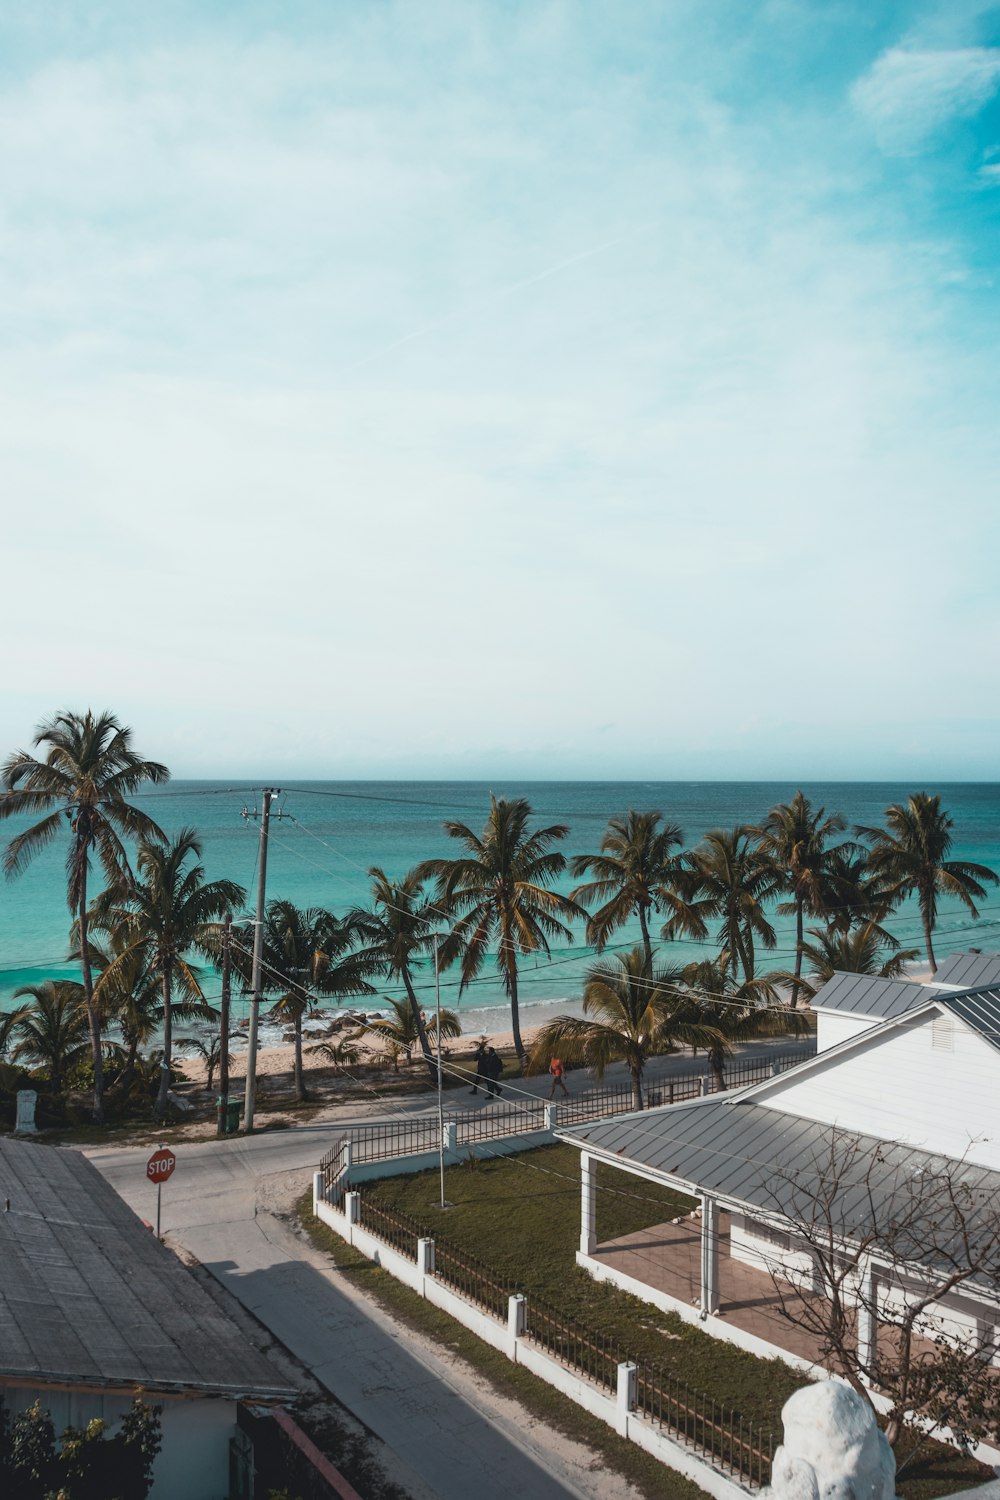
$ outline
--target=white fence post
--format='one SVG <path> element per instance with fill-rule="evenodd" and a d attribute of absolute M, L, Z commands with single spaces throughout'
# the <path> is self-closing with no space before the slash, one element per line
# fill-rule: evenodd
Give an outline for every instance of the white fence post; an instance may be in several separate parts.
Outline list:
<path fill-rule="evenodd" d="M 524 1336 L 526 1329 L 526 1298 L 520 1294 L 511 1294 L 508 1299 L 508 1333 L 512 1342 Z"/>
<path fill-rule="evenodd" d="M 324 1175 L 322 1171 L 317 1171 L 313 1176 L 313 1212 L 315 1216 L 318 1203 L 325 1200 L 324 1181 Z"/>
<path fill-rule="evenodd" d="M 458 1143 L 457 1140 L 457 1122 L 452 1120 L 444 1123 L 443 1130 L 442 1147 L 447 1152 L 456 1152 Z"/>
<path fill-rule="evenodd" d="M 558 1105 L 554 1103 L 546 1103 L 544 1107 L 544 1120 L 545 1130 L 551 1133 L 556 1130 L 558 1123 Z"/>
<path fill-rule="evenodd" d="M 435 1266 L 434 1241 L 431 1237 L 423 1238 L 417 1239 L 417 1265 L 418 1273 L 422 1276 L 434 1275 Z"/>
<path fill-rule="evenodd" d="M 361 1194 L 355 1191 L 348 1191 L 344 1197 L 344 1212 L 349 1225 L 356 1225 L 360 1219 L 360 1212 Z"/>
<path fill-rule="evenodd" d="M 617 1396 L 616 1429 L 621 1436 L 627 1436 L 629 1414 L 637 1408 L 637 1367 L 635 1363 L 627 1361 L 619 1364 L 617 1368 Z"/>

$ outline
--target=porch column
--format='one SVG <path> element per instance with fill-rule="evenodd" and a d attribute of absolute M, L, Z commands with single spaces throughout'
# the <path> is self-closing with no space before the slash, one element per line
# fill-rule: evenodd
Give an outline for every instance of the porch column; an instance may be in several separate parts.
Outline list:
<path fill-rule="evenodd" d="M 597 1243 L 596 1228 L 596 1164 L 590 1154 L 581 1152 L 581 1219 L 580 1252 L 586 1255 L 593 1255 Z"/>
<path fill-rule="evenodd" d="M 878 1326 L 876 1292 L 876 1276 L 873 1268 L 869 1262 L 860 1271 L 858 1282 L 857 1323 L 857 1338 L 859 1362 L 870 1370 L 876 1356 L 877 1348 L 877 1330 Z"/>
<path fill-rule="evenodd" d="M 701 1200 L 701 1288 L 700 1305 L 702 1319 L 719 1311 L 719 1210 L 717 1200 L 705 1194 Z"/>

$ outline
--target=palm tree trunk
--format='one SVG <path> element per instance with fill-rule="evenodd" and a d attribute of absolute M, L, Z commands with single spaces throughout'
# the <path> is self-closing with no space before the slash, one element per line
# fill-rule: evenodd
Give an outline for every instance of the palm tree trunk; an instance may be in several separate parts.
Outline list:
<path fill-rule="evenodd" d="M 714 1049 L 710 1049 L 709 1053 L 710 1067 L 716 1081 L 716 1091 L 727 1091 L 724 1068 L 724 1057 L 722 1053 Z"/>
<path fill-rule="evenodd" d="M 928 915 L 924 912 L 923 917 L 923 925 L 927 954 L 929 961 L 931 974 L 932 978 L 937 972 L 937 966 L 932 943 L 932 930 L 930 920 Z"/>
<path fill-rule="evenodd" d="M 224 921 L 221 982 L 220 1017 L 219 1097 L 228 1101 L 229 1079 L 228 1037 L 230 1028 L 231 980 L 231 934 L 232 920 L 231 913 L 227 912 Z M 225 1128 L 224 1107 L 220 1104 L 217 1119 L 217 1135 L 221 1137 Z M 208 1088 L 211 1094 L 212 1073 L 209 1069 Z"/>
<path fill-rule="evenodd" d="M 522 1068 L 522 1073 L 526 1070 L 528 1058 L 521 1036 L 519 1023 L 518 995 L 516 961 L 512 959 L 511 966 L 508 972 L 508 978 L 512 1023 L 512 1034 L 514 1047 Z"/>
<path fill-rule="evenodd" d="M 159 1088 L 154 1113 L 161 1122 L 166 1116 L 168 1102 L 167 1097 L 170 1087 L 170 1071 L 172 1055 L 172 967 L 168 962 L 163 969 L 162 982 L 164 1013 L 163 1030 L 163 1054 L 161 1065 Z"/>
<path fill-rule="evenodd" d="M 797 1008 L 803 953 L 804 938 L 803 925 L 803 903 L 801 898 L 796 899 L 796 949 L 794 973 L 794 980 L 792 988 L 790 1003 L 791 1008 Z"/>
<path fill-rule="evenodd" d="M 404 962 L 399 970 L 406 992 L 424 1061 L 428 1068 L 432 1082 L 436 1084 L 437 1078 L 436 1061 L 430 1045 L 421 1009 L 414 990 L 408 965 Z"/>
<path fill-rule="evenodd" d="M 294 1066 L 294 1083 L 295 1095 L 297 1102 L 306 1102 L 306 1093 L 304 1085 L 302 1059 L 302 1024 L 303 1014 L 301 1010 L 295 1017 Z"/>
<path fill-rule="evenodd" d="M 638 903 L 638 913 L 643 943 L 647 972 L 652 970 L 652 949 L 646 916 L 646 907 L 644 903 Z"/>
<path fill-rule="evenodd" d="M 93 1001 L 93 980 L 89 949 L 87 906 L 87 873 L 85 862 L 81 878 L 79 913 L 80 951 L 84 999 L 90 1031 L 94 1078 L 92 1118 L 95 1124 L 103 1125 L 104 1119 L 103 1054 L 100 1017 Z"/>
<path fill-rule="evenodd" d="M 632 1100 L 635 1110 L 644 1110 L 644 1103 L 641 1085 L 642 1068 L 640 1064 L 629 1064 L 632 1084 Z"/>

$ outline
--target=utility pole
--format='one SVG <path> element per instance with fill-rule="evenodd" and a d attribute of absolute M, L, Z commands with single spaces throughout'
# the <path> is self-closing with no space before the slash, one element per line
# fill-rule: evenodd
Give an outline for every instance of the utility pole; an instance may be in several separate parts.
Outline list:
<path fill-rule="evenodd" d="M 262 792 L 261 825 L 258 864 L 257 899 L 252 961 L 250 1018 L 248 1044 L 244 1114 L 244 1132 L 249 1133 L 253 1130 L 256 1086 L 256 1066 L 261 985 L 262 945 L 266 890 L 266 869 L 271 801 L 279 792 L 280 788 L 264 788 Z M 244 814 L 249 817 L 258 816 L 255 810 Z"/>
<path fill-rule="evenodd" d="M 231 946 L 232 916 L 228 911 L 224 919 L 221 978 L 219 1079 L 219 1098 L 217 1128 L 217 1136 L 223 1136 L 228 1102 L 229 1080 L 229 1062 L 228 1045 L 230 1026 Z"/>
<path fill-rule="evenodd" d="M 445 1199 L 444 1135 L 443 1093 L 441 1009 L 439 953 L 438 949 L 439 941 L 438 934 L 435 932 L 433 943 L 435 985 L 437 1081 L 440 1197 L 440 1206 L 442 1210 L 451 1206 Z"/>

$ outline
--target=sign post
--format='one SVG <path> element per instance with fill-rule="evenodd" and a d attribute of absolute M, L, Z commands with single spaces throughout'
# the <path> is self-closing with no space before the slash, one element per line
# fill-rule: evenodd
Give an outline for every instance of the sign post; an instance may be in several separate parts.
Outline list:
<path fill-rule="evenodd" d="M 146 1172 L 148 1179 L 156 1183 L 157 1189 L 156 1236 L 160 1239 L 161 1215 L 161 1195 L 162 1185 L 172 1174 L 176 1165 L 176 1158 L 174 1154 L 169 1148 L 161 1147 L 147 1161 Z"/>

